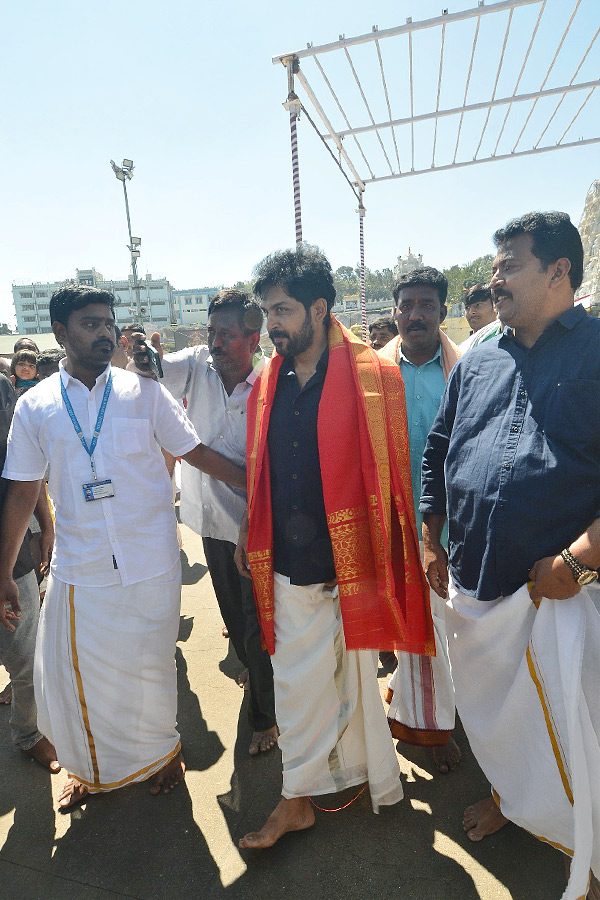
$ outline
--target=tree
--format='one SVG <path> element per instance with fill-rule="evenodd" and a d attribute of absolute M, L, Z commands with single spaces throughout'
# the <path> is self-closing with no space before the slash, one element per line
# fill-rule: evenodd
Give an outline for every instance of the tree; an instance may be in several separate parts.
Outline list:
<path fill-rule="evenodd" d="M 480 282 L 489 283 L 491 276 L 491 268 L 494 258 L 493 254 L 487 254 L 463 265 L 455 265 L 448 269 L 444 270 L 444 274 L 448 280 L 448 299 L 449 303 L 461 302 L 465 291 L 474 284 Z"/>

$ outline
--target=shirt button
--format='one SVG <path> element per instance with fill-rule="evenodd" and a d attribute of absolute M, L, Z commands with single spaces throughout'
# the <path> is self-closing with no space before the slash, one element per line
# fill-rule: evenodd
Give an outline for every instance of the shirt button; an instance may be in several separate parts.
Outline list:
<path fill-rule="evenodd" d="M 293 473 L 292 475 L 292 479 L 295 480 L 297 480 L 297 476 L 298 477 L 296 473 Z"/>
<path fill-rule="evenodd" d="M 292 446 L 296 448 L 297 446 L 298 448 L 298 441 L 293 441 L 292 444 Z"/>
<path fill-rule="evenodd" d="M 518 432 L 519 431 L 519 427 L 515 425 L 515 426 L 512 427 L 512 431 L 514 432 Z"/>
<path fill-rule="evenodd" d="M 521 397 L 525 397 L 527 396 L 526 391 L 520 391 L 520 395 Z"/>
<path fill-rule="evenodd" d="M 420 395 L 416 395 L 416 399 L 418 400 L 422 399 Z"/>
<path fill-rule="evenodd" d="M 292 509 L 296 511 L 298 508 L 299 507 L 295 504 L 293 504 L 292 507 Z"/>
<path fill-rule="evenodd" d="M 223 437 L 223 434 L 219 434 L 219 439 L 223 439 L 224 435 Z"/>
<path fill-rule="evenodd" d="M 294 415 L 298 416 L 300 414 L 298 410 L 295 410 L 294 413 Z"/>
<path fill-rule="evenodd" d="M 505 463 L 504 465 L 503 463 L 503 468 L 507 470 L 508 470 L 512 467 L 511 466 L 509 463 Z"/>
<path fill-rule="evenodd" d="M 292 535 L 292 539 L 295 540 L 297 540 L 297 535 Z"/>
<path fill-rule="evenodd" d="M 499 502 L 498 505 L 499 508 L 502 509 L 504 508 L 504 504 L 503 502 Z"/>

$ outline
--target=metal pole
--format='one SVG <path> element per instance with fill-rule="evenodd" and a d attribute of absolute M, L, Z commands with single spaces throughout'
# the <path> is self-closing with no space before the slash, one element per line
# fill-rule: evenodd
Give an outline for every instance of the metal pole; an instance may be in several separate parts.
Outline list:
<path fill-rule="evenodd" d="M 143 324 L 140 299 L 140 290 L 138 278 L 136 258 L 133 255 L 133 246 L 129 207 L 126 186 L 126 181 L 124 178 L 123 184 L 125 203 L 129 240 L 129 245 L 131 256 L 131 264 L 133 273 L 136 311 L 139 324 Z"/>
<path fill-rule="evenodd" d="M 359 217 L 359 238 L 360 260 L 360 297 L 361 309 L 362 331 L 362 338 L 365 343 L 367 342 L 367 324 L 366 301 L 365 276 L 364 230 L 364 218 L 366 210 L 363 204 L 363 193 L 361 190 L 360 195 L 360 202 L 357 210 Z"/>

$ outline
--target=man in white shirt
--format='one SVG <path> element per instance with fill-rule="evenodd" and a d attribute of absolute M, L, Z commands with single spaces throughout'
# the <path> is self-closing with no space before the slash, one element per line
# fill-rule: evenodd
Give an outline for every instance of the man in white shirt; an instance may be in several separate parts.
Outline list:
<path fill-rule="evenodd" d="M 64 811 L 91 793 L 105 791 L 150 778 L 152 794 L 167 792 L 182 779 L 185 771 L 176 724 L 176 679 L 174 653 L 179 621 L 180 567 L 170 483 L 160 448 L 164 447 L 195 465 L 242 488 L 246 481 L 243 470 L 201 443 L 188 418 L 163 388 L 151 381 L 109 366 L 115 346 L 114 296 L 108 292 L 81 286 L 61 288 L 51 298 L 50 315 L 54 334 L 68 354 L 56 373 L 22 396 L 14 414 L 3 475 L 10 483 L 4 505 L 0 535 L 3 551 L 0 566 L 0 621 L 12 631 L 20 615 L 17 588 L 12 578 L 14 560 L 28 524 L 46 467 L 51 462 L 48 487 L 56 512 L 56 538 L 48 590 L 40 619 L 35 666 L 35 685 L 39 727 L 55 745 L 59 762 L 71 775 L 58 802 Z"/>
<path fill-rule="evenodd" d="M 163 377 L 160 381 L 176 399 L 187 398 L 187 413 L 203 443 L 217 450 L 237 465 L 244 466 L 246 458 L 246 406 L 250 392 L 264 365 L 263 357 L 255 367 L 252 359 L 258 348 L 263 316 L 259 305 L 242 291 L 223 290 L 211 300 L 208 312 L 208 345 L 190 347 L 174 353 L 163 354 L 158 333 L 152 334 L 152 343 L 162 356 Z M 273 676 L 269 654 L 263 649 L 251 581 L 241 577 L 234 562 L 234 554 L 240 527 L 246 508 L 246 493 L 194 469 L 184 463 L 182 467 L 181 503 L 181 521 L 202 537 L 206 560 L 221 613 L 236 653 L 248 670 L 249 700 L 249 719 L 253 732 L 249 752 L 253 756 L 271 749 L 277 741 L 275 718 Z M 139 343 L 134 351 L 135 362 L 141 373 L 148 374 L 144 345 Z"/>

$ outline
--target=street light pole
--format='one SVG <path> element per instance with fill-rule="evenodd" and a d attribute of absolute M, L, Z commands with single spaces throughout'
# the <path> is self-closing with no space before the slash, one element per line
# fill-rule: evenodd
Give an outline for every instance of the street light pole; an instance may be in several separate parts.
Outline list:
<path fill-rule="evenodd" d="M 140 299 L 140 286 L 138 278 L 137 265 L 137 260 L 140 255 L 140 251 L 141 239 L 132 236 L 128 198 L 126 186 L 126 182 L 133 177 L 133 161 L 129 159 L 124 159 L 121 167 L 111 160 L 111 166 L 117 179 L 122 182 L 123 186 L 129 239 L 130 243 L 127 245 L 131 255 L 131 264 L 134 282 L 136 316 L 138 320 L 139 324 L 143 324 L 143 314 Z"/>

